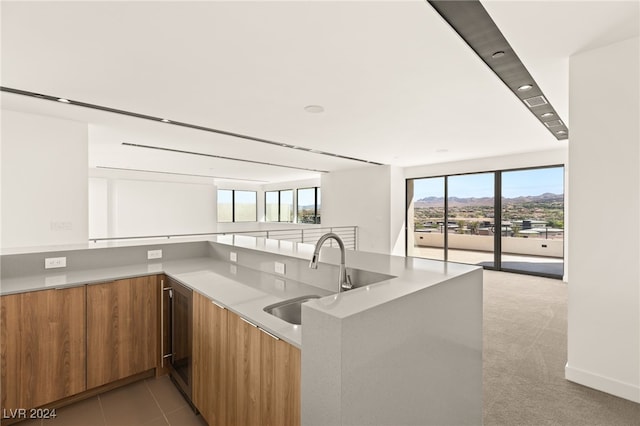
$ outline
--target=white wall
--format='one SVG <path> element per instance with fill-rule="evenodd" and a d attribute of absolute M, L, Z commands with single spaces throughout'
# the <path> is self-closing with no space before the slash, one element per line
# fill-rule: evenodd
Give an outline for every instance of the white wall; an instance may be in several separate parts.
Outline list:
<path fill-rule="evenodd" d="M 216 232 L 216 189 L 211 179 L 206 180 L 198 179 L 176 182 L 156 179 L 147 181 L 148 176 L 144 173 L 124 173 L 104 170 L 98 171 L 92 170 L 89 187 L 90 191 L 90 230 L 89 234 L 90 238 L 145 236 Z"/>
<path fill-rule="evenodd" d="M 390 166 L 369 166 L 360 168 L 329 173 L 322 176 L 322 227 L 358 225 L 359 239 L 358 250 L 388 254 L 399 250 L 400 255 L 404 254 L 404 213 L 403 207 L 404 200 L 402 171 Z M 401 214 L 396 210 L 392 213 L 392 209 L 396 209 L 398 202 L 400 203 Z"/>
<path fill-rule="evenodd" d="M 2 237 L 1 244 L 2 248 L 81 243 L 87 242 L 88 234 L 88 131 L 86 123 L 82 123 L 43 116 L 3 110 L 1 136 L 1 178 Z"/>
<path fill-rule="evenodd" d="M 425 165 L 405 168 L 405 178 L 416 178 L 489 171 L 556 165 L 561 164 L 565 164 L 567 160 L 567 142 L 558 142 L 559 146 L 558 149 L 519 154 L 483 158 L 453 162 Z"/>
<path fill-rule="evenodd" d="M 639 39 L 635 38 L 575 55 L 570 60 L 570 119 L 569 178 L 571 190 L 569 194 L 570 211 L 575 212 L 569 224 L 571 235 L 569 245 L 570 265 L 568 323 L 568 360 L 565 376 L 570 380 L 640 403 L 640 239 L 638 222 L 640 218 L 639 81 Z M 616 224 L 623 224 L 618 227 L 606 227 L 612 231 L 593 234 L 593 227 Z"/>

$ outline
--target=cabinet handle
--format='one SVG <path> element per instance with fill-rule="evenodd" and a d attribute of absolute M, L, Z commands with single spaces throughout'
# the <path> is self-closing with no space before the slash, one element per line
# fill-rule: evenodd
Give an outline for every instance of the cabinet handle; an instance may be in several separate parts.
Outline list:
<path fill-rule="evenodd" d="M 161 305 L 160 309 L 161 313 L 161 352 L 162 356 L 161 361 L 161 367 L 164 368 L 165 366 L 165 359 L 173 355 L 171 354 L 173 353 L 165 354 L 164 349 L 164 332 L 165 328 L 164 323 L 165 323 L 164 316 L 164 310 L 165 292 L 169 291 L 169 297 L 172 301 L 172 287 L 163 287 L 162 291 L 163 289 L 161 300 Z M 161 284 L 164 284 L 164 280 L 161 280 Z"/>
<path fill-rule="evenodd" d="M 225 310 L 223 309 L 227 309 L 225 307 L 219 304 L 214 301 L 212 301 L 210 302 L 219 308 Z"/>
<path fill-rule="evenodd" d="M 174 315 L 175 309 L 174 304 L 173 289 L 169 289 L 169 295 L 171 303 L 170 304 L 171 329 L 171 342 L 170 347 L 171 345 L 170 351 L 171 361 L 173 364 L 174 356 L 175 352 L 174 352 L 175 330 L 175 320 Z"/>
<path fill-rule="evenodd" d="M 281 340 L 280 338 L 267 331 L 263 329 L 258 327 L 260 331 L 261 331 L 274 339 L 278 341 Z"/>
<path fill-rule="evenodd" d="M 240 317 L 241 320 L 253 327 L 260 328 L 257 325 L 242 317 Z"/>

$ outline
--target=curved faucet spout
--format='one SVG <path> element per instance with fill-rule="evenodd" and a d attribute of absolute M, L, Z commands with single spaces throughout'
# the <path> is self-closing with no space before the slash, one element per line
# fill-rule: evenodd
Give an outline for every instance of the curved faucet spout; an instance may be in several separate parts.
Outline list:
<path fill-rule="evenodd" d="M 352 285 L 349 277 L 346 272 L 345 259 L 345 247 L 343 242 L 337 234 L 333 233 L 328 233 L 321 236 L 317 242 L 309 266 L 312 269 L 317 269 L 320 250 L 325 241 L 329 239 L 335 240 L 338 244 L 341 251 L 341 258 L 339 276 L 339 291 L 351 289 Z"/>

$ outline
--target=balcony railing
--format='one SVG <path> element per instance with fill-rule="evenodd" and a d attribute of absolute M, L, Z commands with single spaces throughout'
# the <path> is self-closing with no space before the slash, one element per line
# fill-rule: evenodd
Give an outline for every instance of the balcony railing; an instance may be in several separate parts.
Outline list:
<path fill-rule="evenodd" d="M 332 232 L 338 235 L 344 242 L 345 248 L 353 250 L 357 250 L 358 242 L 358 231 L 357 226 L 341 226 L 337 227 L 306 227 L 286 229 L 255 230 L 245 231 L 230 231 L 210 233 L 200 233 L 161 235 L 121 237 L 99 238 L 91 238 L 88 240 L 95 243 L 105 241 L 143 240 L 154 239 L 164 239 L 224 235 L 243 235 L 296 242 L 304 243 L 315 244 L 321 236 L 327 233 Z M 332 239 L 325 245 L 334 246 L 338 246 Z"/>

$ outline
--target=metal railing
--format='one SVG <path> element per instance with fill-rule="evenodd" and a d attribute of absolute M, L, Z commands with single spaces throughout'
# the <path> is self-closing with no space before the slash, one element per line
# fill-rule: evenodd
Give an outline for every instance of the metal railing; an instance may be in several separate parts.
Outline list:
<path fill-rule="evenodd" d="M 188 237 L 213 236 L 220 235 L 243 235 L 296 242 L 304 243 L 315 244 L 321 236 L 327 233 L 332 232 L 338 235 L 344 242 L 345 248 L 353 250 L 357 250 L 358 242 L 358 226 L 339 226 L 337 227 L 308 227 L 284 229 L 257 230 L 247 231 L 231 231 L 208 233 L 177 234 L 167 235 L 136 236 L 126 237 L 92 238 L 88 240 L 95 243 L 105 241 L 143 240 L 154 239 L 166 239 Z M 333 240 L 329 240 L 328 246 L 332 247 L 337 245 Z"/>

